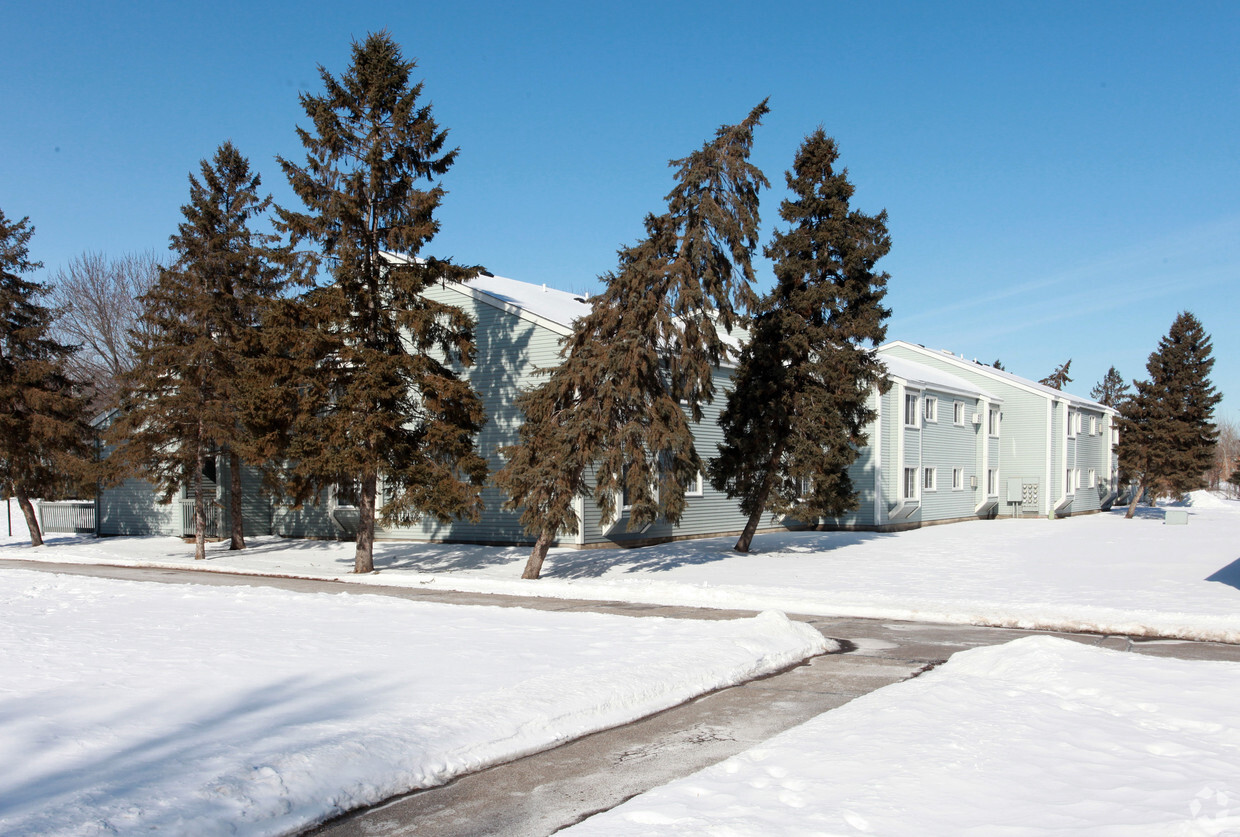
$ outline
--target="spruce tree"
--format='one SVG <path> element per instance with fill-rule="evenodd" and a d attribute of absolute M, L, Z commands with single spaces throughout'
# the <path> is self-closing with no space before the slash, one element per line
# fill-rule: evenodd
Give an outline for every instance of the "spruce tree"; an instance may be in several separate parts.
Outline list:
<path fill-rule="evenodd" d="M 77 394 L 75 385 L 66 372 L 66 366 L 75 348 L 58 342 L 51 336 L 54 312 L 37 301 L 48 289 L 22 276 L 42 266 L 28 258 L 28 244 L 33 232 L 27 217 L 13 223 L 0 211 L 0 488 L 6 501 L 15 496 L 26 520 L 33 547 L 44 543 L 31 498 L 57 499 L 85 482 L 90 451 L 85 398 Z"/>
<path fill-rule="evenodd" d="M 713 371 L 729 352 L 719 335 L 738 326 L 754 303 L 752 257 L 757 244 L 759 190 L 769 183 L 749 160 L 754 130 L 768 110 L 764 101 L 739 124 L 721 127 L 713 140 L 685 158 L 671 161 L 677 182 L 666 198 L 667 212 L 646 217 L 644 239 L 619 251 L 618 269 L 602 277 L 607 289 L 592 300 L 592 312 L 578 321 L 562 349 L 563 361 L 543 384 L 519 397 L 524 419 L 517 444 L 502 450 L 507 461 L 494 480 L 508 496 L 504 508 L 522 511 L 521 524 L 537 539 L 522 577 L 538 579 L 547 550 L 556 536 L 578 530 L 574 499 L 592 491 L 605 523 L 623 512 L 616 502 L 622 495 L 629 508 L 629 530 L 640 529 L 660 518 L 675 523 L 685 511 L 685 491 L 703 469 L 689 423 L 701 421 L 703 404 L 714 398 Z"/>
<path fill-rule="evenodd" d="M 1129 386 L 1122 376 L 1115 367 L 1111 366 L 1103 378 L 1091 391 L 1091 398 L 1097 402 L 1109 407 L 1118 408 L 1129 396 Z"/>
<path fill-rule="evenodd" d="M 330 266 L 331 282 L 305 294 L 305 313 L 319 343 L 316 366 L 303 382 L 303 399 L 290 435 L 288 484 L 296 503 L 306 501 L 335 486 L 356 486 L 359 514 L 354 571 L 371 573 L 379 480 L 383 479 L 385 501 L 380 512 L 384 522 L 409 524 L 428 514 L 446 523 L 455 517 L 477 518 L 487 469 L 474 441 L 486 420 L 480 398 L 454 367 L 473 363 L 473 321 L 463 310 L 428 299 L 422 292 L 439 281 L 463 282 L 477 275 L 478 270 L 418 255 L 439 229 L 434 214 L 446 193 L 436 180 L 452 166 L 458 150 L 445 150 L 447 134 L 434 120 L 429 104 L 419 103 L 423 85 L 409 81 L 416 62 L 404 59 L 398 45 L 384 31 L 352 44 L 352 65 L 338 78 L 320 66 L 324 93 L 299 98 L 313 128 L 297 130 L 308 157 L 301 167 L 280 157 L 280 163 L 307 212 L 280 210 L 281 225 L 294 239 L 315 242 Z M 409 258 L 389 259 L 384 253 L 400 253 Z M 419 180 L 435 184 L 419 189 Z"/>
<path fill-rule="evenodd" d="M 1121 471 L 1136 484 L 1126 517 L 1132 518 L 1141 495 L 1148 490 L 1152 496 L 1167 492 L 1181 494 L 1204 486 L 1203 476 L 1212 463 L 1218 436 L 1213 419 L 1214 408 L 1221 399 L 1208 377 L 1214 363 L 1211 339 L 1194 315 L 1182 311 L 1147 362 L 1148 381 L 1134 381 L 1136 393 L 1121 406 L 1119 457 Z"/>
<path fill-rule="evenodd" d="M 284 271 L 285 254 L 272 235 L 256 232 L 250 227 L 269 207 L 271 198 L 259 196 L 260 179 L 231 142 L 224 143 L 211 160 L 200 162 L 200 179 L 190 174 L 190 201 L 182 207 L 183 219 L 169 244 L 177 259 L 172 267 L 162 270 L 153 288 L 143 296 L 134 367 L 127 375 L 120 416 L 108 433 L 117 448 L 110 459 L 121 473 L 141 474 L 158 486 L 166 503 L 188 483 L 194 488 L 196 558 L 205 558 L 206 506 L 203 483 L 206 460 L 217 455 L 228 458 L 230 475 L 231 549 L 245 549 L 242 508 L 241 463 L 260 464 L 268 450 L 257 451 L 251 428 L 263 423 L 270 400 L 261 330 L 263 315 L 287 284 Z"/>
<path fill-rule="evenodd" d="M 1048 376 L 1040 380 L 1039 383 L 1054 389 L 1062 391 L 1064 387 L 1073 380 L 1069 375 L 1069 370 L 1072 359 L 1069 359 Z"/>
<path fill-rule="evenodd" d="M 853 190 L 845 169 L 836 170 L 837 146 L 820 128 L 805 139 L 785 180 L 794 197 L 781 202 L 780 217 L 790 225 L 788 231 L 776 231 L 764 255 L 773 260 L 777 284 L 763 299 L 734 378 L 734 388 L 720 422 L 725 438 L 710 466 L 711 485 L 738 501 L 748 520 L 735 548 L 746 553 L 763 513 L 787 514 L 800 519 L 838 516 L 857 506 L 857 494 L 847 472 L 867 438 L 865 428 L 876 417 L 868 402 L 872 389 L 887 387 L 885 370 L 874 348 L 884 339 L 889 311 L 881 305 L 889 276 L 874 267 L 890 249 L 885 212 L 870 216 L 849 208 Z"/>

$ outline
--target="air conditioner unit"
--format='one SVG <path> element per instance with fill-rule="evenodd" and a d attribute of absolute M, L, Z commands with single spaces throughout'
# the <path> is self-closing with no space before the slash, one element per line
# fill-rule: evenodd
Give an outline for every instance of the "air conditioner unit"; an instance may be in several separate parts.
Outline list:
<path fill-rule="evenodd" d="M 982 419 L 980 413 L 973 413 L 972 416 L 972 423 L 975 425 L 980 425 Z"/>

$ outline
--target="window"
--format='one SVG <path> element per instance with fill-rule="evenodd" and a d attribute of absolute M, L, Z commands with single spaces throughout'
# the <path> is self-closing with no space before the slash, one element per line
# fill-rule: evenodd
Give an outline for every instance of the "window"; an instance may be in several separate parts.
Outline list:
<path fill-rule="evenodd" d="M 1076 431 L 1077 418 L 1079 417 L 1079 414 L 1073 413 L 1070 409 L 1067 412 L 1067 432 L 1068 438 L 1074 438 Z"/>
<path fill-rule="evenodd" d="M 1098 425 L 1098 421 L 1096 417 L 1091 416 L 1089 420 L 1089 436 L 1097 435 Z"/>
<path fill-rule="evenodd" d="M 998 470 L 994 468 L 987 469 L 987 496 L 997 496 L 998 474 Z"/>
<path fill-rule="evenodd" d="M 360 505 L 360 485 L 357 481 L 353 481 L 346 483 L 338 483 L 332 486 L 332 498 L 335 506 L 339 508 L 354 508 Z"/>
<path fill-rule="evenodd" d="M 1084 434 L 1084 415 L 1078 411 L 1077 416 L 1077 434 Z"/>
<path fill-rule="evenodd" d="M 936 468 L 923 468 L 923 489 L 927 491 L 932 491 L 936 490 Z"/>
<path fill-rule="evenodd" d="M 933 422 L 937 422 L 937 398 L 926 396 L 923 400 L 923 416 L 926 421 Z"/>
<path fill-rule="evenodd" d="M 804 500 L 810 497 L 813 492 L 813 485 L 812 480 L 808 477 L 799 477 L 797 481 L 798 498 Z"/>
<path fill-rule="evenodd" d="M 964 404 L 961 402 L 954 402 L 953 406 L 954 410 L 954 424 L 959 425 L 964 425 Z"/>
<path fill-rule="evenodd" d="M 1000 436 L 1000 414 L 998 408 L 990 408 L 988 412 L 988 435 L 995 437 Z"/>
<path fill-rule="evenodd" d="M 913 468 L 904 468 L 904 490 L 903 495 L 904 499 L 914 499 L 917 495 L 917 482 L 916 477 L 917 473 L 917 469 Z"/>
<path fill-rule="evenodd" d="M 912 393 L 905 393 L 905 399 L 904 422 L 906 426 L 913 427 L 918 427 L 918 398 L 916 394 Z"/>
<path fill-rule="evenodd" d="M 1093 488 L 1097 488 L 1097 477 L 1095 469 L 1089 469 L 1088 474 L 1088 487 Z"/>
<path fill-rule="evenodd" d="M 1073 482 L 1074 490 L 1079 490 L 1083 486 L 1082 475 L 1082 470 L 1078 468 L 1074 472 L 1074 477 Z"/>
<path fill-rule="evenodd" d="M 1069 468 L 1065 473 L 1065 494 L 1070 494 L 1074 493 L 1073 478 L 1073 471 Z"/>
<path fill-rule="evenodd" d="M 952 474 L 952 490 L 963 490 L 963 469 L 959 468 L 954 468 Z"/>
<path fill-rule="evenodd" d="M 686 487 L 685 496 L 690 497 L 701 497 L 704 493 L 704 483 L 703 474 L 699 471 L 696 475 L 695 479 Z"/>

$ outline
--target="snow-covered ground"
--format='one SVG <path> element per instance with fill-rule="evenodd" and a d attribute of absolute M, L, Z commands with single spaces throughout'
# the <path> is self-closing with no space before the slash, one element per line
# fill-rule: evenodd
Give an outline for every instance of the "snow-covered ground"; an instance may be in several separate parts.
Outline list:
<path fill-rule="evenodd" d="M 1117 652 L 1047 637 L 1030 637 L 1004 645 L 964 651 L 929 673 L 860 698 L 699 773 L 644 794 L 561 833 L 574 837 L 666 835 L 978 835 L 1222 835 L 1240 833 L 1240 663 L 1167 660 Z"/>
<path fill-rule="evenodd" d="M 824 650 L 827 642 L 815 630 L 772 613 L 738 621 L 692 621 L 420 603 L 380 596 L 304 594 L 262 588 L 148 584 L 0 569 L 0 833 L 7 835 L 282 834 L 409 789 L 442 783 L 454 775 L 658 711 L 702 692 L 752 678 Z"/>
<path fill-rule="evenodd" d="M 226 543 L 211 544 L 208 560 L 194 564 L 191 546 L 172 538 L 53 539 L 43 548 L 0 547 L 0 557 L 207 569 L 332 578 L 349 581 L 484 592 L 869 617 L 1178 637 L 1240 642 L 1240 561 L 1236 545 L 1240 530 L 1240 502 L 1200 492 L 1193 495 L 1188 526 L 1163 525 L 1162 511 L 1142 508 L 1137 518 L 1125 521 L 1121 511 L 1061 520 L 976 521 L 896 533 L 803 533 L 759 535 L 749 556 L 732 552 L 733 538 L 686 541 L 631 550 L 552 550 L 540 581 L 519 580 L 527 549 L 389 542 L 376 545 L 376 575 L 351 575 L 353 544 L 260 538 L 244 553 L 228 553 Z"/>

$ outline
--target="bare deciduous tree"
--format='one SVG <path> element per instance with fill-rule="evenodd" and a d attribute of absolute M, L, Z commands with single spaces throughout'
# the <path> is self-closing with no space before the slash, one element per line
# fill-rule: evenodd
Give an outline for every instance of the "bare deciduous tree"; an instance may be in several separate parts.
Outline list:
<path fill-rule="evenodd" d="M 1218 433 L 1214 464 L 1207 476 L 1210 487 L 1219 490 L 1228 491 L 1234 494 L 1237 490 L 1237 486 L 1229 481 L 1232 474 L 1237 468 L 1237 464 L 1240 460 L 1240 424 L 1230 419 L 1219 419 L 1216 423 Z"/>
<path fill-rule="evenodd" d="M 92 389 L 92 400 L 97 408 L 115 402 L 120 374 L 132 368 L 134 361 L 130 331 L 139 326 L 140 299 L 154 284 L 164 263 L 153 250 L 110 259 L 101 253 L 87 252 L 73 259 L 51 277 L 49 298 L 58 313 L 54 332 L 61 342 L 81 346 L 80 350 L 70 362 L 69 374 Z"/>

